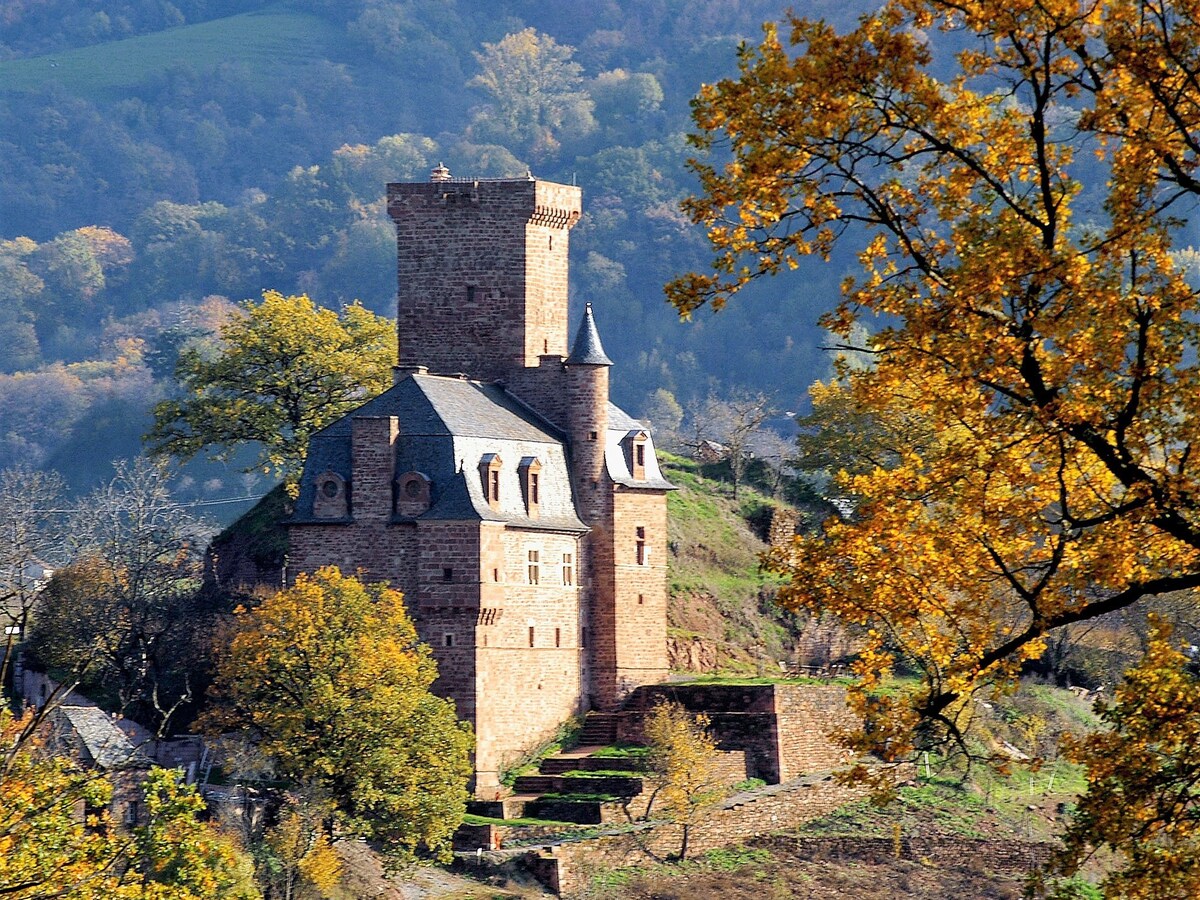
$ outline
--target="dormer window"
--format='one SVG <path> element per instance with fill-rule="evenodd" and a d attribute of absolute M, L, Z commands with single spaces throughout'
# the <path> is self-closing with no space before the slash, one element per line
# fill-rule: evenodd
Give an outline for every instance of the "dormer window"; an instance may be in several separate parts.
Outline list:
<path fill-rule="evenodd" d="M 523 457 L 519 465 L 519 471 L 522 493 L 527 513 L 532 518 L 538 517 L 540 505 L 540 479 L 541 463 L 534 457 Z"/>
<path fill-rule="evenodd" d="M 348 505 L 346 485 L 345 480 L 338 473 L 327 471 L 317 476 L 313 502 L 312 513 L 315 518 L 339 519 L 348 517 Z"/>
<path fill-rule="evenodd" d="M 414 471 L 403 473 L 396 481 L 395 502 L 395 514 L 405 517 L 416 517 L 427 511 L 431 504 L 431 487 L 429 478 L 422 473 Z"/>
<path fill-rule="evenodd" d="M 623 441 L 625 445 L 626 457 L 632 479 L 638 481 L 646 481 L 646 464 L 648 433 L 643 430 L 636 430 L 628 433 Z"/>
<path fill-rule="evenodd" d="M 501 460 L 498 454 L 492 453 L 483 454 L 480 463 L 480 473 L 484 497 L 491 508 L 497 511 L 500 507 L 500 484 Z"/>

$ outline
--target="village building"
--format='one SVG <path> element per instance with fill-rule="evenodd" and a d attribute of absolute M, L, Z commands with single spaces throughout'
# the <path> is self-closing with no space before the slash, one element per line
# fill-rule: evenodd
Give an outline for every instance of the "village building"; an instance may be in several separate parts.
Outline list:
<path fill-rule="evenodd" d="M 553 734 L 563 720 L 591 709 L 615 710 L 634 689 L 666 678 L 666 492 L 672 489 L 659 469 L 649 430 L 608 401 L 610 367 L 590 305 L 568 344 L 568 234 L 581 215 L 581 189 L 534 179 L 454 179 L 439 165 L 428 182 L 388 185 L 388 210 L 398 232 L 398 364 L 394 387 L 313 436 L 288 532 L 290 574 L 331 564 L 402 589 L 421 638 L 432 647 L 440 672 L 434 691 L 452 699 L 476 731 L 476 794 L 491 797 L 503 770 Z"/>

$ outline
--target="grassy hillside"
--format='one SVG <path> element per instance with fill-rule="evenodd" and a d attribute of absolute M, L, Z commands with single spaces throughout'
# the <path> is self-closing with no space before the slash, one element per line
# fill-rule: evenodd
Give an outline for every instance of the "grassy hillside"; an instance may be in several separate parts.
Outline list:
<path fill-rule="evenodd" d="M 319 59 L 346 59 L 349 45 L 344 30 L 317 16 L 291 11 L 285 3 L 262 10 L 83 48 L 31 58 L 0 62 L 0 82 L 7 91 L 32 91 L 58 85 L 71 94 L 93 101 L 119 100 L 132 87 L 181 65 L 200 70 L 227 63 L 242 65 L 263 81 L 288 82 Z"/>
<path fill-rule="evenodd" d="M 706 468 L 693 461 L 662 453 L 665 476 L 679 489 L 668 496 L 669 585 L 669 635 L 682 640 L 700 639 L 716 646 L 718 666 L 723 670 L 743 673 L 778 674 L 778 661 L 790 658 L 799 632 L 800 621 L 773 604 L 778 580 L 760 570 L 759 555 L 768 548 L 763 537 L 777 503 L 750 487 L 743 487 L 735 501 L 731 484 L 706 474 Z"/>

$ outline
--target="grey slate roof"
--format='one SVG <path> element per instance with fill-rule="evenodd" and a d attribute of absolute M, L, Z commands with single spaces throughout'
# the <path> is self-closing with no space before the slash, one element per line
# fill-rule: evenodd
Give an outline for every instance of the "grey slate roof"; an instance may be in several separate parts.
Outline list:
<path fill-rule="evenodd" d="M 110 769 L 149 764 L 144 756 L 137 750 L 129 739 L 112 721 L 107 713 L 97 707 L 81 706 L 62 706 L 56 711 L 78 738 L 94 764 L 103 769 Z"/>
<path fill-rule="evenodd" d="M 350 414 L 330 424 L 312 437 L 291 524 L 335 524 L 342 520 L 313 517 L 312 510 L 317 476 L 332 471 L 351 483 L 350 497 L 353 508 L 351 457 L 352 422 L 354 418 L 395 416 L 400 420 L 395 475 L 417 470 L 431 479 L 431 507 L 418 518 L 429 520 L 476 520 L 501 521 L 518 526 L 543 529 L 587 531 L 574 510 L 562 436 L 550 425 L 498 386 L 459 378 L 417 373 L 410 376 Z M 523 457 L 537 457 L 542 465 L 540 515 L 534 520 L 527 515 L 520 491 L 516 466 Z M 477 466 L 487 453 L 498 454 L 502 461 L 502 504 L 494 511 L 485 499 Z"/>
<path fill-rule="evenodd" d="M 675 486 L 668 482 L 662 474 L 653 447 L 653 436 L 647 427 L 610 402 L 608 406 L 608 427 L 606 435 L 605 462 L 609 476 L 615 483 L 634 488 L 665 490 L 676 490 Z M 644 480 L 635 480 L 632 475 L 623 442 L 638 431 L 647 434 L 647 449 Z"/>
<path fill-rule="evenodd" d="M 591 303 L 587 303 L 584 314 L 575 338 L 571 353 L 565 361 L 567 365 L 593 365 L 612 366 L 612 361 L 604 352 L 593 316 Z"/>

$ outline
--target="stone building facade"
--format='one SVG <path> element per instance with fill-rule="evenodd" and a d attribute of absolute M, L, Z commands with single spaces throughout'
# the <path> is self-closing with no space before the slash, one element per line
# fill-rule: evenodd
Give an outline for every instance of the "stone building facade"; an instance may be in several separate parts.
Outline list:
<path fill-rule="evenodd" d="M 580 189 L 533 179 L 455 181 L 439 166 L 430 182 L 388 185 L 388 210 L 398 229 L 398 362 L 394 387 L 313 436 L 289 533 L 289 571 L 310 571 L 330 563 L 402 589 L 420 635 L 434 650 L 440 673 L 434 690 L 452 699 L 476 731 L 476 793 L 488 797 L 497 791 L 500 771 L 551 735 L 565 719 L 588 709 L 615 709 L 634 688 L 666 677 L 666 483 L 658 466 L 649 430 L 609 402 L 609 369 L 590 306 L 568 347 L 568 234 L 582 211 Z"/>

